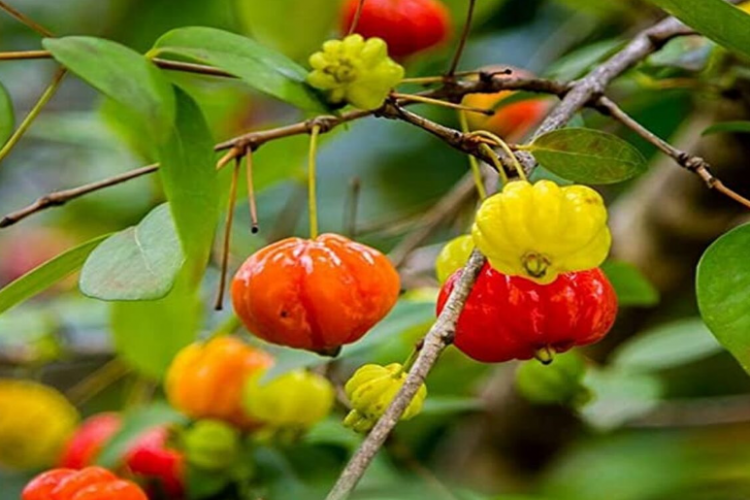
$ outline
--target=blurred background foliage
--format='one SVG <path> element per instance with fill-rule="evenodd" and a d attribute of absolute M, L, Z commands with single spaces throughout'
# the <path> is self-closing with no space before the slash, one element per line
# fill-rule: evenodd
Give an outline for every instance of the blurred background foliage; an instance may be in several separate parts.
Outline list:
<path fill-rule="evenodd" d="M 515 365 L 481 366 L 449 348 L 429 379 L 430 399 L 422 417 L 401 425 L 358 489 L 357 500 L 418 499 L 595 500 L 740 499 L 750 494 L 750 383 L 736 362 L 718 347 L 699 318 L 691 284 L 697 258 L 710 240 L 740 220 L 736 210 L 715 199 L 708 202 L 698 180 L 656 159 L 654 149 L 587 111 L 577 122 L 623 135 L 654 161 L 647 177 L 601 190 L 612 206 L 616 258 L 606 266 L 624 308 L 611 338 L 585 353 L 599 368 L 586 375 L 594 400 L 579 411 L 557 404 L 538 406 L 525 401 L 514 388 Z M 356 224 L 358 239 L 388 252 L 423 222 L 422 215 L 444 196 L 466 172 L 466 158 L 414 127 L 370 118 L 324 136 L 319 159 L 319 200 L 322 231 L 346 232 L 353 181 L 361 186 Z M 337 30 L 337 0 L 65 0 L 15 0 L 14 5 L 57 34 L 84 34 L 110 38 L 144 52 L 166 31 L 182 26 L 205 25 L 249 35 L 303 63 L 310 52 Z M 85 414 L 116 408 L 133 410 L 159 394 L 157 384 L 128 369 L 114 370 L 116 382 L 89 398 L 90 381 L 113 363 L 107 304 L 83 297 L 71 279 L 34 300 L 0 315 L 0 375 L 35 377 L 64 390 Z M 629 35 L 660 16 L 648 3 L 637 0 L 479 0 L 475 26 L 462 65 L 463 70 L 503 63 L 565 80 L 575 78 L 622 45 Z M 8 213 L 47 192 L 83 184 L 150 163 L 142 138 L 114 104 L 102 101 L 88 85 L 71 76 L 0 170 L 0 213 Z M 666 49 L 620 79 L 611 90 L 627 110 L 652 131 L 665 138 L 686 138 L 691 149 L 699 148 L 699 132 L 723 114 L 744 115 L 742 82 L 726 81 L 730 69 L 744 66 L 708 42 L 691 38 L 674 41 Z M 79 242 L 135 224 L 163 199 L 156 177 L 146 177 L 85 197 L 0 231 L 0 285 Z M 255 176 L 262 233 L 252 236 L 244 200 L 239 203 L 231 252 L 231 269 L 267 242 L 307 231 L 303 177 L 308 138 L 301 136 L 268 144 L 257 153 Z M 336 372 L 345 375 L 362 363 L 403 360 L 433 319 L 435 281 L 431 264 L 442 242 L 467 230 L 475 203 L 470 199 L 402 267 L 407 288 L 428 288 L 405 298 L 388 319 L 337 363 Z M 331 419 L 318 426 L 294 449 L 258 449 L 254 460 L 269 480 L 268 498 L 321 498 L 360 439 Z M 300 112 L 231 81 L 171 73 L 174 82 L 195 97 L 205 112 L 216 140 L 301 119 Z M 17 116 L 23 116 L 50 80 L 55 65 L 48 61 L 19 61 L 0 65 L 0 80 L 12 96 Z M 0 49 L 7 50 L 39 49 L 38 37 L 4 15 L 0 19 Z M 451 57 L 451 44 L 407 65 L 410 76 L 438 74 Z M 0 500 L 12 500 L 32 471 L 0 470 Z M 228 314 L 207 312 L 218 275 L 213 269 L 204 284 L 206 334 L 227 320 Z M 706 156 L 721 151 L 719 166 L 747 161 L 742 145 L 730 150 L 708 142 Z M 452 112 L 420 106 L 419 111 L 442 123 L 458 125 Z M 465 0 L 447 0 L 457 32 L 465 15 Z M 279 359 L 292 365 L 315 363 L 303 355 L 279 351 Z M 750 190 L 747 174 L 727 170 L 741 192 Z"/>

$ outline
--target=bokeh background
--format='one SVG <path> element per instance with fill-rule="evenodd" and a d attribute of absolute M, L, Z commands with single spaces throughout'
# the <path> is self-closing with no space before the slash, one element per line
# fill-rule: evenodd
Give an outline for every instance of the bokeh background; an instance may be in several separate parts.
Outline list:
<path fill-rule="evenodd" d="M 740 209 L 705 188 L 697 178 L 657 156 L 651 147 L 597 115 L 585 111 L 574 123 L 617 133 L 637 145 L 650 160 L 650 172 L 636 180 L 600 190 L 610 204 L 614 248 L 606 270 L 617 286 L 623 308 L 613 333 L 585 353 L 599 368 L 589 374 L 597 399 L 579 412 L 559 405 L 535 405 L 520 397 L 514 387 L 515 364 L 479 365 L 450 348 L 428 381 L 432 401 L 421 418 L 402 424 L 359 488 L 356 499 L 528 499 L 591 500 L 750 499 L 750 383 L 738 364 L 718 346 L 697 315 L 693 281 L 698 257 L 714 238 L 748 218 Z M 402 257 L 400 243 L 426 224 L 425 216 L 467 172 L 467 159 L 417 128 L 381 119 L 367 119 L 324 136 L 319 157 L 319 201 L 322 231 L 349 231 L 353 184 L 360 185 L 355 231 L 359 240 Z M 611 94 L 649 129 L 712 161 L 724 181 L 746 195 L 750 192 L 747 136 L 727 134 L 700 136 L 714 122 L 744 118 L 747 113 L 747 65 L 700 38 L 684 38 L 616 81 Z M 110 38 L 144 52 L 168 29 L 193 25 L 211 26 L 253 36 L 302 62 L 324 40 L 337 32 L 337 0 L 14 0 L 12 4 L 59 35 L 83 34 Z M 468 70 L 492 64 L 510 65 L 555 78 L 575 79 L 662 15 L 647 3 L 634 0 L 479 0 L 475 23 L 461 68 Z M 123 368 L 109 388 L 92 392 L 89 377 L 113 358 L 107 304 L 83 297 L 71 279 L 33 301 L 0 315 L 0 375 L 36 378 L 64 390 L 86 414 L 108 409 L 131 408 L 160 395 L 158 387 Z M 138 135 L 86 84 L 69 75 L 53 100 L 0 168 L 0 215 L 22 207 L 44 193 L 97 180 L 150 163 Z M 4 284 L 76 243 L 133 225 L 164 199 L 155 177 L 144 177 L 53 209 L 0 231 L 0 284 Z M 255 172 L 261 233 L 251 236 L 245 200 L 238 203 L 231 252 L 231 268 L 269 241 L 307 231 L 304 174 L 307 137 L 295 137 L 264 146 L 257 155 Z M 360 351 L 340 362 L 343 374 L 364 362 L 401 361 L 433 319 L 433 260 L 443 241 L 467 231 L 477 199 L 469 195 L 401 265 L 406 288 L 421 289 Z M 278 472 L 269 499 L 321 498 L 358 440 L 332 420 L 318 427 L 293 451 L 270 450 L 262 466 Z M 298 111 L 229 80 L 172 74 L 200 102 L 217 140 L 302 119 Z M 19 118 L 30 108 L 51 79 L 56 66 L 50 61 L 0 62 L 0 81 L 9 89 Z M 0 16 L 0 50 L 38 50 L 39 36 L 6 16 Z M 410 76 L 439 74 L 450 60 L 452 44 L 406 64 Z M 14 500 L 32 471 L 0 470 L 0 500 Z M 205 282 L 206 332 L 226 319 L 226 313 L 208 313 L 217 276 L 215 268 Z M 457 126 L 454 112 L 421 106 L 414 109 L 440 122 Z M 457 33 L 464 16 L 465 0 L 449 0 Z"/>

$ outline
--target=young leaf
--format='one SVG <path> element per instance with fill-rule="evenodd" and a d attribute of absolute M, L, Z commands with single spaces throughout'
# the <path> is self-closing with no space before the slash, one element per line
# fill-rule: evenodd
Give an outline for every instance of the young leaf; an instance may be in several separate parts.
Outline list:
<path fill-rule="evenodd" d="M 713 125 L 704 130 L 702 134 L 704 136 L 723 132 L 732 133 L 750 133 L 750 121 L 731 121 L 727 122 L 721 122 Z"/>
<path fill-rule="evenodd" d="M 93 251 L 84 265 L 80 280 L 80 289 L 85 295 L 102 300 L 151 300 L 163 297 L 171 290 L 184 260 L 168 204 L 163 204 L 153 210 L 137 225 L 111 236 Z"/>
<path fill-rule="evenodd" d="M 724 0 L 650 0 L 651 2 L 665 10 L 702 34 L 729 49 L 750 57 L 750 15 L 735 7 Z"/>
<path fill-rule="evenodd" d="M 121 428 L 105 444 L 98 456 L 96 464 L 113 469 L 121 466 L 123 458 L 138 438 L 151 429 L 162 425 L 173 424 L 180 424 L 186 422 L 187 418 L 165 403 L 158 402 L 125 414 Z"/>
<path fill-rule="evenodd" d="M 108 236 L 104 235 L 93 239 L 74 248 L 44 263 L 6 286 L 0 290 L 0 314 L 16 305 L 40 293 L 79 269 L 84 263 L 91 252 Z"/>
<path fill-rule="evenodd" d="M 168 81 L 156 67 L 142 55 L 126 47 L 112 41 L 91 37 L 72 36 L 59 38 L 48 38 L 43 40 L 43 46 L 52 53 L 53 57 L 64 66 L 107 96 L 138 114 L 142 118 L 144 126 L 159 142 L 166 138 L 174 118 L 175 112 L 174 94 Z"/>
<path fill-rule="evenodd" d="M 325 105 L 305 82 L 306 70 L 284 56 L 248 38 L 218 29 L 203 27 L 187 27 L 170 31 L 158 40 L 150 54 L 167 54 L 188 58 L 200 63 L 220 68 L 238 77 L 254 88 L 303 109 L 322 112 L 328 109 Z"/>
<path fill-rule="evenodd" d="M 696 286 L 699 310 L 704 321 L 719 342 L 723 346 L 736 358 L 746 371 L 750 372 L 750 262 L 747 255 L 747 250 L 750 246 L 750 224 L 745 224 L 726 233 L 713 243 L 704 254 L 698 264 Z"/>
<path fill-rule="evenodd" d="M 177 352 L 197 338 L 201 315 L 201 303 L 193 284 L 189 282 L 187 272 L 182 272 L 169 295 L 159 300 L 153 301 L 113 302 L 111 308 L 111 326 L 117 353 L 131 366 L 143 375 L 154 380 L 161 380 Z"/>
<path fill-rule="evenodd" d="M 6 88 L 0 83 L 0 144 L 4 144 L 10 137 L 13 133 L 15 125 L 15 118 L 12 100 Z"/>
<path fill-rule="evenodd" d="M 641 174 L 646 170 L 646 160 L 637 149 L 617 136 L 596 130 L 583 128 L 566 128 L 544 134 L 538 138 L 527 148 L 542 166 L 556 174 L 573 181 L 591 184 L 606 184 L 620 182 Z"/>
<path fill-rule="evenodd" d="M 162 179 L 171 211 L 189 267 L 196 282 L 200 279 L 207 264 L 218 216 L 219 191 L 213 151 L 213 141 L 207 124 L 200 110 L 193 100 L 180 89 L 175 89 L 177 104 L 176 126 L 170 138 L 159 150 L 160 164 L 159 172 Z"/>
<path fill-rule="evenodd" d="M 620 346 L 614 354 L 612 363 L 617 367 L 631 371 L 637 371 L 648 372 L 669 369 L 703 359 L 716 354 L 722 350 L 704 323 L 700 318 L 692 318 L 666 324 L 632 338 Z"/>
<path fill-rule="evenodd" d="M 659 301 L 659 292 L 641 273 L 634 265 L 621 261 L 607 261 L 601 267 L 615 289 L 618 299 L 619 306 L 637 306 L 646 307 L 656 305 Z"/>

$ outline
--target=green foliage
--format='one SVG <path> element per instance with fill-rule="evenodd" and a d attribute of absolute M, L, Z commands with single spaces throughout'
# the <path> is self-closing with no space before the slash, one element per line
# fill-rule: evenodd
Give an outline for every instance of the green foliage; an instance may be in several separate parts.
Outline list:
<path fill-rule="evenodd" d="M 730 121 L 728 122 L 723 122 L 712 125 L 702 132 L 703 136 L 721 133 L 750 133 L 750 121 Z"/>
<path fill-rule="evenodd" d="M 303 61 L 331 34 L 338 20 L 338 11 L 335 7 L 339 0 L 277 0 L 273 1 L 235 0 L 236 8 L 239 19 L 254 38 L 264 45 L 275 49 L 294 60 Z"/>
<path fill-rule="evenodd" d="M 632 306 L 649 307 L 658 304 L 659 300 L 659 292 L 643 275 L 635 266 L 626 262 L 609 260 L 600 267 L 612 284 L 617 294 L 619 306 Z"/>
<path fill-rule="evenodd" d="M 540 404 L 569 404 L 577 407 L 587 402 L 590 396 L 587 389 L 583 386 L 582 381 L 586 372 L 586 362 L 576 350 L 556 356 L 551 364 L 545 365 L 534 359 L 522 363 L 516 374 L 516 388 L 521 395 L 532 402 Z"/>
<path fill-rule="evenodd" d="M 121 465 L 123 457 L 139 437 L 145 432 L 158 426 L 172 424 L 184 424 L 188 419 L 163 402 L 157 402 L 123 414 L 122 426 L 107 442 L 97 457 L 97 464 L 110 468 L 115 468 Z"/>
<path fill-rule="evenodd" d="M 750 246 L 750 223 L 729 231 L 713 243 L 703 255 L 698 265 L 696 283 L 698 303 L 701 315 L 706 324 L 717 339 L 739 362 L 745 370 L 750 372 L 750 300 L 750 261 L 747 256 L 747 250 Z"/>
<path fill-rule="evenodd" d="M 625 141 L 611 134 L 592 129 L 578 128 L 566 128 L 545 134 L 535 139 L 528 149 L 542 166 L 556 174 L 572 181 L 593 184 L 607 184 L 620 182 L 641 174 L 646 170 L 645 159 L 638 150 Z"/>
<path fill-rule="evenodd" d="M 156 208 L 145 217 L 138 226 L 131 227 L 109 237 L 96 248 L 88 257 L 81 273 L 80 288 L 85 295 L 102 300 L 153 300 L 166 296 L 173 287 L 175 280 L 184 260 L 168 204 L 163 204 Z"/>
<path fill-rule="evenodd" d="M 154 380 L 161 380 L 177 352 L 196 339 L 202 315 L 202 304 L 187 274 L 183 271 L 169 294 L 162 299 L 151 301 L 115 302 L 111 304 L 111 327 L 117 352 L 128 364 L 144 376 Z"/>
<path fill-rule="evenodd" d="M 750 15 L 733 6 L 724 0 L 649 0 L 654 4 L 662 8 L 702 34 L 723 46 L 746 56 L 750 56 Z"/>
<path fill-rule="evenodd" d="M 213 152 L 213 140 L 202 113 L 193 100 L 181 90 L 176 89 L 177 105 L 176 125 L 168 141 L 159 148 L 159 155 L 161 163 L 159 170 L 169 205 L 186 259 L 186 264 L 192 280 L 197 287 L 208 263 L 218 216 L 219 190 Z"/>
<path fill-rule="evenodd" d="M 13 134 L 15 126 L 15 115 L 12 100 L 5 86 L 0 83 L 0 144 L 4 144 L 10 137 Z"/>
<path fill-rule="evenodd" d="M 106 235 L 91 240 L 72 249 L 39 266 L 0 290 L 0 313 L 4 312 L 18 304 L 44 291 L 81 268 L 88 257 L 107 236 Z"/>
<path fill-rule="evenodd" d="M 56 60 L 108 97 L 136 113 L 142 119 L 142 126 L 159 141 L 166 139 L 173 122 L 175 114 L 175 104 L 174 95 L 167 80 L 153 64 L 140 54 L 115 42 L 98 38 L 77 36 L 58 38 L 48 38 L 43 40 L 44 47 L 51 52 Z"/>
<path fill-rule="evenodd" d="M 668 369 L 680 366 L 703 359 L 716 354 L 722 350 L 705 325 L 698 317 L 674 322 L 652 329 L 634 337 L 623 344 L 614 352 L 612 359 L 612 364 L 617 367 L 632 372 L 650 372 Z"/>
<path fill-rule="evenodd" d="M 252 87 L 293 105 L 306 110 L 322 112 L 328 108 L 305 83 L 306 70 L 284 56 L 250 39 L 221 30 L 199 27 L 188 27 L 171 31 L 160 38 L 156 43 L 149 55 L 169 55 L 188 58 L 197 62 L 219 68 L 238 77 Z"/>

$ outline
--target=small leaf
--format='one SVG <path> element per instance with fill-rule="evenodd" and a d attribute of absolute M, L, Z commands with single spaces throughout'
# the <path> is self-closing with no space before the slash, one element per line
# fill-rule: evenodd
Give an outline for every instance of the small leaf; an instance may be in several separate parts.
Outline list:
<path fill-rule="evenodd" d="M 746 371 L 750 372 L 750 263 L 747 252 L 750 247 L 750 224 L 745 224 L 730 231 L 722 236 L 709 247 L 702 257 L 698 265 L 696 284 L 699 310 L 704 321 L 721 345 L 725 347 L 736 358 Z"/>
<path fill-rule="evenodd" d="M 180 89 L 175 89 L 177 102 L 176 128 L 169 140 L 160 149 L 159 154 L 161 165 L 159 170 L 174 221 L 189 268 L 196 283 L 200 280 L 208 261 L 219 211 L 219 190 L 213 150 L 213 141 L 204 117 L 195 102 Z"/>
<path fill-rule="evenodd" d="M 43 46 L 50 51 L 56 60 L 101 92 L 115 101 L 136 113 L 143 119 L 143 124 L 150 133 L 155 134 L 158 143 L 165 138 L 174 119 L 175 111 L 174 94 L 168 81 L 156 67 L 142 55 L 126 47 L 112 41 L 91 37 L 72 36 L 60 38 L 48 38 L 43 40 Z"/>
<path fill-rule="evenodd" d="M 171 290 L 184 259 L 171 215 L 167 204 L 163 204 L 153 210 L 137 225 L 111 236 L 93 251 L 84 265 L 80 280 L 80 289 L 85 295 L 102 300 L 151 300 L 163 297 Z"/>
<path fill-rule="evenodd" d="M 643 275 L 636 267 L 631 264 L 621 261 L 607 261 L 600 267 L 615 288 L 620 306 L 636 306 L 647 307 L 657 305 L 660 299 L 659 292 Z"/>
<path fill-rule="evenodd" d="M 97 458 L 97 465 L 113 469 L 121 465 L 124 457 L 136 440 L 146 432 L 155 427 L 170 424 L 181 424 L 186 422 L 187 418 L 165 403 L 158 402 L 125 414 L 121 428 L 103 447 Z"/>
<path fill-rule="evenodd" d="M 729 49 L 750 57 L 750 15 L 735 7 L 724 0 L 649 0 L 654 4 L 660 7 L 700 33 L 721 45 Z"/>
<path fill-rule="evenodd" d="M 114 302 L 111 306 L 111 325 L 115 346 L 118 353 L 128 364 L 143 375 L 154 380 L 161 380 L 178 351 L 196 339 L 200 325 L 202 305 L 193 284 L 189 282 L 186 272 L 182 272 L 170 294 L 157 301 Z"/>
<path fill-rule="evenodd" d="M 626 369 L 630 371 L 649 372 L 673 368 L 706 358 L 721 352 L 722 348 L 716 341 L 702 320 L 698 318 L 693 318 L 667 324 L 641 334 L 629 340 L 620 346 L 613 355 L 612 363 L 619 368 Z"/>
<path fill-rule="evenodd" d="M 68 251 L 39 266 L 6 286 L 0 290 L 0 314 L 16 305 L 40 293 L 79 269 L 83 265 L 87 258 L 108 235 L 104 235 L 91 240 Z"/>
<path fill-rule="evenodd" d="M 321 112 L 327 110 L 326 106 L 305 82 L 307 71 L 281 54 L 271 50 L 248 38 L 218 29 L 202 27 L 187 27 L 170 31 L 157 41 L 150 54 L 169 54 L 188 58 L 200 63 L 217 67 L 234 75 L 256 89 L 303 109 Z"/>
<path fill-rule="evenodd" d="M 664 390 L 658 378 L 651 375 L 611 369 L 601 370 L 589 369 L 584 379 L 584 384 L 591 392 L 593 399 L 579 411 L 581 415 L 591 426 L 603 431 L 611 430 L 633 419 L 646 414 L 658 405 Z"/>
<path fill-rule="evenodd" d="M 13 134 L 15 126 L 15 115 L 12 100 L 6 88 L 0 82 L 0 145 L 5 144 L 12 134 Z"/>
<path fill-rule="evenodd" d="M 592 129 L 580 128 L 565 128 L 541 135 L 527 148 L 543 167 L 569 180 L 590 184 L 607 184 L 620 182 L 641 174 L 646 170 L 646 162 L 644 157 L 634 146 L 614 135 Z"/>
<path fill-rule="evenodd" d="M 705 136 L 713 134 L 726 132 L 727 133 L 750 133 L 750 121 L 730 121 L 728 122 L 723 122 L 712 125 L 703 131 L 702 135 Z"/>

